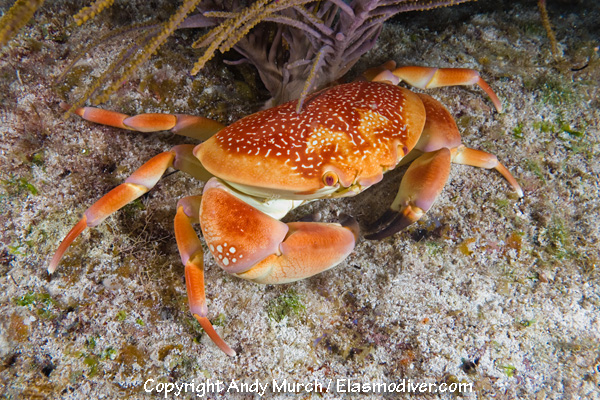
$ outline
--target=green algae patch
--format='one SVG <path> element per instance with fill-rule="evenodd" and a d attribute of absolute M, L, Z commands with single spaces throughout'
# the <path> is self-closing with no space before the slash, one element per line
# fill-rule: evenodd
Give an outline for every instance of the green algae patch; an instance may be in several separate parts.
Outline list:
<path fill-rule="evenodd" d="M 269 319 L 280 322 L 286 317 L 296 316 L 305 311 L 306 307 L 302 302 L 300 297 L 294 289 L 289 289 L 282 295 L 270 301 L 266 308 Z"/>
<path fill-rule="evenodd" d="M 117 311 L 116 317 L 117 321 L 122 322 L 127 318 L 127 314 L 126 311 L 122 310 L 121 309 L 118 313 Z"/>
<path fill-rule="evenodd" d="M 97 356 L 92 355 L 92 356 L 85 357 L 83 363 L 88 367 L 89 367 L 88 373 L 88 377 L 92 377 L 96 375 L 97 375 L 98 371 L 99 361 L 97 357 Z"/>
<path fill-rule="evenodd" d="M 5 188 L 8 192 L 14 195 L 22 194 L 23 193 L 27 193 L 35 196 L 39 193 L 38 189 L 25 178 L 23 177 L 18 177 L 12 176 L 8 179 L 2 180 L 0 182 Z"/>
<path fill-rule="evenodd" d="M 27 307 L 31 311 L 35 311 L 38 316 L 43 319 L 51 319 L 56 316 L 55 312 L 58 308 L 58 304 L 48 293 L 41 293 L 29 292 L 22 296 L 13 298 L 13 302 L 18 306 Z"/>
<path fill-rule="evenodd" d="M 509 365 L 503 365 L 498 367 L 500 368 L 499 369 L 503 371 L 506 375 L 506 376 L 510 378 L 514 376 L 517 371 L 515 366 Z"/>

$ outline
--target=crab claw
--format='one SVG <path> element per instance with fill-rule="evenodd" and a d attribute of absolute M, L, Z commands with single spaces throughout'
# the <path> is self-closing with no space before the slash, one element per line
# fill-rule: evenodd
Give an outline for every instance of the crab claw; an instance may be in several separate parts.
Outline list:
<path fill-rule="evenodd" d="M 402 180 L 397 196 L 390 207 L 371 227 L 379 230 L 364 237 L 370 240 L 379 240 L 392 235 L 405 228 L 422 217 L 431 206 L 443 188 L 449 175 L 451 160 L 451 152 L 446 147 L 433 152 L 424 153 L 411 164 Z"/>
<path fill-rule="evenodd" d="M 342 214 L 339 216 L 340 220 L 340 225 L 350 230 L 352 233 L 355 239 L 355 241 L 358 241 L 360 234 L 360 228 L 358 223 L 355 218 L 349 215 L 345 214 Z"/>
<path fill-rule="evenodd" d="M 374 222 L 369 224 L 367 230 L 375 232 L 364 236 L 366 239 L 373 240 L 380 240 L 396 233 L 413 223 L 415 220 L 409 218 L 405 215 L 393 210 L 389 209 L 384 212 L 384 214 Z"/>

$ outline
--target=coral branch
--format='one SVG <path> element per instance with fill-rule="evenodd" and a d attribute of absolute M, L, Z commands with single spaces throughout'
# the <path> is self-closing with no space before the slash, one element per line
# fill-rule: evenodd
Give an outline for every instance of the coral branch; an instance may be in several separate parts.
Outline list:
<path fill-rule="evenodd" d="M 96 0 L 91 6 L 85 7 L 78 12 L 74 17 L 77 25 L 80 26 L 89 19 L 92 18 L 106 8 L 112 6 L 115 0 Z"/>
<path fill-rule="evenodd" d="M 195 9 L 200 0 L 186 0 L 164 26 L 161 32 L 152 38 L 148 44 L 142 49 L 125 70 L 119 80 L 114 83 L 97 98 L 95 102 L 105 102 L 110 94 L 117 90 L 124 81 L 128 79 L 139 66 L 154 54 L 157 50 L 165 41 L 178 27 L 189 13 Z"/>
<path fill-rule="evenodd" d="M 323 47 L 317 54 L 316 56 L 301 94 L 296 107 L 296 112 L 299 113 L 301 112 L 303 101 L 310 92 L 315 81 L 318 73 L 324 61 L 324 55 L 328 52 L 329 48 Z"/>
<path fill-rule="evenodd" d="M 538 7 L 540 12 L 542 23 L 546 31 L 549 40 L 551 44 L 551 51 L 553 56 L 556 60 L 560 58 L 558 51 L 558 47 L 556 39 L 550 21 L 545 4 L 545 0 L 538 0 Z"/>
<path fill-rule="evenodd" d="M 0 20 L 0 47 L 3 47 L 31 18 L 35 12 L 44 2 L 43 0 L 17 0 L 5 15 Z"/>

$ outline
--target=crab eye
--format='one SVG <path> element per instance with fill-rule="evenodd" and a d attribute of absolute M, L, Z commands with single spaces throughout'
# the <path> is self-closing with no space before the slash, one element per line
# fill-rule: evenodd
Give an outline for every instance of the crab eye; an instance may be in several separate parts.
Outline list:
<path fill-rule="evenodd" d="M 334 186 L 338 181 L 338 177 L 335 173 L 331 171 L 328 171 L 323 175 L 322 180 L 323 178 L 323 183 L 327 186 Z"/>

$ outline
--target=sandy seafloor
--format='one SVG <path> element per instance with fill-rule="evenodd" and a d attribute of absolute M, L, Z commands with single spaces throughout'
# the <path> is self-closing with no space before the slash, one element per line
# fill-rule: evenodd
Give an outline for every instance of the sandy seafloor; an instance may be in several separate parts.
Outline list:
<path fill-rule="evenodd" d="M 45 269 L 56 247 L 87 206 L 124 179 L 152 155 L 189 140 L 167 133 L 141 134 L 90 124 L 72 117 L 63 120 L 59 100 L 73 100 L 107 64 L 107 55 L 118 53 L 124 42 L 116 41 L 89 53 L 64 85 L 53 83 L 82 45 L 118 27 L 153 15 L 166 19 L 175 5 L 122 1 L 83 28 L 72 27 L 72 17 L 82 2 L 47 2 L 34 19 L 2 53 L 0 61 L 0 230 L 0 396 L 7 398 L 144 398 L 144 382 L 199 383 L 210 381 L 269 384 L 264 398 L 411 398 L 405 394 L 344 394 L 332 387 L 327 393 L 274 394 L 271 383 L 322 383 L 350 378 L 357 382 L 472 383 L 474 392 L 461 394 L 465 398 L 526 399 L 600 398 L 599 180 L 600 6 L 594 1 L 571 2 L 547 0 L 562 59 L 554 59 L 534 1 L 485 1 L 435 12 L 407 15 L 387 23 L 376 48 L 358 63 L 353 73 L 392 59 L 404 64 L 476 68 L 497 92 L 506 110 L 498 115 L 481 89 L 460 87 L 430 90 L 456 117 L 466 145 L 495 153 L 523 185 L 525 196 L 520 200 L 497 172 L 454 165 L 446 188 L 422 222 L 380 242 L 361 240 L 347 260 L 337 267 L 307 280 L 280 286 L 259 285 L 230 277 L 205 255 L 208 307 L 218 331 L 239 353 L 234 359 L 222 354 L 200 329 L 187 310 L 183 270 L 175 244 L 172 222 L 178 197 L 201 192 L 202 184 L 180 173 L 167 176 L 151 193 L 78 239 L 50 280 Z M 251 68 L 227 67 L 218 56 L 196 79 L 188 74 L 197 53 L 187 48 L 194 36 L 187 32 L 173 39 L 103 107 L 131 113 L 162 111 L 199 114 L 230 123 L 256 110 L 265 97 Z M 392 200 L 403 169 L 389 173 L 382 183 L 354 199 L 317 202 L 296 211 L 287 221 L 319 212 L 324 221 L 335 221 L 339 212 L 353 215 L 363 222 L 375 220 Z M 304 308 L 277 322 L 268 317 L 274 301 L 294 292 Z M 259 398 L 259 394 L 209 393 L 207 398 Z M 452 398 L 456 395 L 424 393 L 416 398 Z M 196 398 L 189 392 L 177 398 Z"/>

